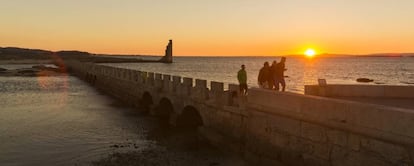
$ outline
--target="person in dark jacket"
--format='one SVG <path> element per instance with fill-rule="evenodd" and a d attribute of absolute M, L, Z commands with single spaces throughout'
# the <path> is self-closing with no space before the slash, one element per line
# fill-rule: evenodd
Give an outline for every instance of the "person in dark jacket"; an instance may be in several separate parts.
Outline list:
<path fill-rule="evenodd" d="M 272 88 L 273 82 L 271 78 L 272 78 L 269 63 L 267 62 L 265 62 L 263 67 L 260 69 L 258 77 L 258 81 L 259 87 L 268 89 L 271 88 Z"/>
<path fill-rule="evenodd" d="M 277 90 L 281 89 L 279 87 L 279 83 L 282 87 L 282 91 L 284 92 L 286 86 L 284 73 L 287 69 L 285 68 L 285 64 L 286 58 L 284 57 L 282 57 L 280 63 L 279 62 L 276 66 L 276 69 L 274 75 L 275 89 Z"/>
<path fill-rule="evenodd" d="M 271 87 L 270 85 L 269 89 L 275 89 L 276 87 L 275 80 L 276 76 L 275 73 L 276 75 L 277 66 L 277 62 L 275 59 L 272 63 L 272 65 L 270 67 L 270 75 L 269 77 L 271 78 L 269 78 L 271 82 Z"/>

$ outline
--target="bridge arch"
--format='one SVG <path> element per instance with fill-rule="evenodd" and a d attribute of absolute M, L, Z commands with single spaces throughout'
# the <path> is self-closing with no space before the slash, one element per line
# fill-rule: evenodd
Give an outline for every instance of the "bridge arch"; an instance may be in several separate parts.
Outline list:
<path fill-rule="evenodd" d="M 145 91 L 142 96 L 141 100 L 140 101 L 140 105 L 145 111 L 149 111 L 151 107 L 153 104 L 153 98 L 151 94 L 149 92 Z"/>
<path fill-rule="evenodd" d="M 167 122 L 169 122 L 170 118 L 172 115 L 174 111 L 174 107 L 170 99 L 169 99 L 165 97 L 163 99 L 162 97 L 158 104 L 154 110 L 154 114 Z"/>
<path fill-rule="evenodd" d="M 178 117 L 176 122 L 177 126 L 177 127 L 185 129 L 196 130 L 196 129 L 204 124 L 203 121 L 202 117 L 198 109 L 193 106 L 186 106 L 182 111 L 182 112 Z"/>

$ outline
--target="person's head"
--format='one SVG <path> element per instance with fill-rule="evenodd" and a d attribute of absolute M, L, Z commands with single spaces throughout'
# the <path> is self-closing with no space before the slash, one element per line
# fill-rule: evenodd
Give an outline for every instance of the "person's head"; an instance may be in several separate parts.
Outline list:
<path fill-rule="evenodd" d="M 245 70 L 243 69 L 245 69 L 245 65 L 243 65 L 245 64 L 241 65 L 241 69 Z"/>
<path fill-rule="evenodd" d="M 281 60 L 282 64 L 283 63 L 286 61 L 286 57 L 282 57 Z"/>
<path fill-rule="evenodd" d="M 269 63 L 267 61 L 264 63 L 264 67 L 269 67 Z"/>
<path fill-rule="evenodd" d="M 275 59 L 272 63 L 272 66 L 277 64 L 277 61 Z"/>

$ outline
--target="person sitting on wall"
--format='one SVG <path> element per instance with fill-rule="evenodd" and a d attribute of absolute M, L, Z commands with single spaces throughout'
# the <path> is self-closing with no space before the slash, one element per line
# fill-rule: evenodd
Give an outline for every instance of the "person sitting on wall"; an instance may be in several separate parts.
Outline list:
<path fill-rule="evenodd" d="M 271 78 L 270 67 L 268 62 L 265 62 L 263 67 L 260 69 L 258 77 L 258 81 L 259 87 L 268 89 L 272 88 L 273 82 Z"/>
<path fill-rule="evenodd" d="M 247 82 L 247 74 L 245 70 L 245 65 L 243 65 L 245 64 L 241 65 L 241 69 L 239 70 L 237 75 L 238 81 L 239 82 L 240 94 L 245 95 L 247 95 L 247 89 L 248 91 Z"/>

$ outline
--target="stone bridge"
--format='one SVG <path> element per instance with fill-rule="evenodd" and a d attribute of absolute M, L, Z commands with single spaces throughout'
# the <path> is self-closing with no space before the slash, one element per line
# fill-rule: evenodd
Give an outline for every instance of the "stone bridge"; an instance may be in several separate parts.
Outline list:
<path fill-rule="evenodd" d="M 148 110 L 153 115 L 158 116 L 176 127 L 195 129 L 214 145 L 229 151 L 235 152 L 246 159 L 249 163 L 261 165 L 414 165 L 414 117 L 413 110 L 358 102 L 284 92 L 277 92 L 253 88 L 249 90 L 248 96 L 238 96 L 238 86 L 230 84 L 227 88 L 220 82 L 209 82 L 205 80 L 181 77 L 114 67 L 90 63 L 72 62 L 65 62 L 70 72 L 97 88 L 129 105 L 138 107 L 142 110 Z"/>

